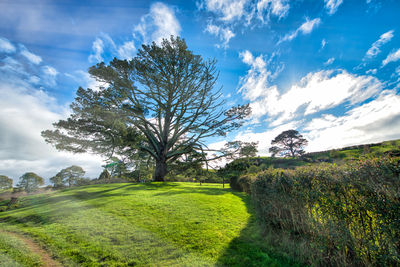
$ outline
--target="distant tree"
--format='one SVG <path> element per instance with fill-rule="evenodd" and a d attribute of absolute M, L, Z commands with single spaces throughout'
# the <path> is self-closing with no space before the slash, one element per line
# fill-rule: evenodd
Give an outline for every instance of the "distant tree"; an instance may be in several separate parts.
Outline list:
<path fill-rule="evenodd" d="M 90 68 L 89 73 L 105 86 L 99 90 L 78 88 L 76 100 L 71 104 L 72 114 L 68 119 L 53 124 L 56 129 L 41 132 L 47 143 L 53 144 L 58 149 L 80 153 L 90 151 L 111 157 L 114 153 L 130 157 L 140 150 L 149 154 L 155 161 L 154 176 L 155 181 L 163 181 L 169 170 L 169 165 L 177 161 L 183 156 L 195 150 L 203 153 L 206 148 L 204 141 L 211 136 L 225 136 L 227 132 L 238 129 L 251 111 L 248 104 L 227 108 L 220 92 L 214 88 L 218 77 L 215 60 L 205 60 L 188 49 L 185 41 L 178 37 L 165 38 L 160 45 L 154 43 L 142 46 L 131 61 L 114 59 L 108 65 L 102 62 Z"/>
<path fill-rule="evenodd" d="M 65 183 L 62 176 L 61 176 L 60 172 L 55 175 L 55 176 L 50 178 L 50 182 L 53 183 L 53 187 L 56 188 L 64 187 L 65 185 Z"/>
<path fill-rule="evenodd" d="M 100 175 L 98 179 L 101 180 L 110 180 L 111 178 L 111 176 L 107 169 L 104 169 L 102 173 Z"/>
<path fill-rule="evenodd" d="M 63 169 L 53 177 L 49 179 L 54 185 L 54 187 L 61 187 L 67 184 L 70 188 L 72 185 L 76 185 L 78 181 L 80 181 L 83 177 L 85 173 L 85 171 L 79 166 L 74 165 L 67 168 Z"/>
<path fill-rule="evenodd" d="M 19 178 L 19 182 L 17 185 L 18 188 L 22 189 L 27 192 L 32 192 L 38 189 L 39 187 L 40 186 L 44 184 L 44 179 L 36 174 L 32 172 L 27 172 Z"/>
<path fill-rule="evenodd" d="M 239 153 L 240 157 L 248 158 L 256 156 L 258 151 L 257 146 L 258 146 L 258 142 L 250 142 L 246 143 L 243 143 L 243 145 L 240 149 Z"/>
<path fill-rule="evenodd" d="M 271 143 L 273 146 L 268 151 L 274 156 L 278 154 L 281 156 L 287 156 L 291 157 L 300 156 L 305 153 L 303 148 L 309 143 L 298 131 L 294 130 L 288 130 L 283 132 L 274 138 Z"/>
<path fill-rule="evenodd" d="M 14 181 L 10 178 L 4 175 L 0 175 L 0 189 L 8 189 L 12 188 L 13 182 Z"/>

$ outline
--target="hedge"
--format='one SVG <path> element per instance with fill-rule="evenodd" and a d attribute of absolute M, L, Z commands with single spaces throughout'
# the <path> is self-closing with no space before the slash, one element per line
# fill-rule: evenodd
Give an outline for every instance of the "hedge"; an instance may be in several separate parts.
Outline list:
<path fill-rule="evenodd" d="M 342 166 L 330 164 L 308 167 L 300 167 L 294 170 L 270 169 L 259 173 L 254 181 L 250 183 L 251 195 L 256 207 L 257 212 L 265 228 L 277 232 L 287 233 L 294 240 L 304 240 L 302 249 L 310 252 L 304 263 L 316 266 L 400 266 L 400 158 L 375 158 L 352 162 Z M 244 185 L 253 179 L 243 178 Z"/>

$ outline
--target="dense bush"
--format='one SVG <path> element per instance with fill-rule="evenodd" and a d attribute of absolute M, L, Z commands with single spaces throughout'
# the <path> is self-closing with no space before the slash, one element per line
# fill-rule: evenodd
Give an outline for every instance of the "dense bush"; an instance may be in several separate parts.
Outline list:
<path fill-rule="evenodd" d="M 354 162 L 341 166 L 330 164 L 308 167 L 301 167 L 294 170 L 274 170 L 270 169 L 259 174 L 257 178 L 251 185 L 251 191 L 258 213 L 266 229 L 287 233 L 294 240 L 303 247 L 295 252 L 302 251 L 303 255 L 294 255 L 309 264 L 323 266 L 341 266 L 345 265 L 360 266 L 376 265 L 381 266 L 399 266 L 400 258 L 400 160 L 392 158 L 376 158 Z M 311 252 L 305 256 L 307 251 Z"/>

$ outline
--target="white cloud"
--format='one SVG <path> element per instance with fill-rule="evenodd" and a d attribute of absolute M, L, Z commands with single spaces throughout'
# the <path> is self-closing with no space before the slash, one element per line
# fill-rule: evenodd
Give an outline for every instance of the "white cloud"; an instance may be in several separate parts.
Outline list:
<path fill-rule="evenodd" d="M 366 71 L 366 74 L 376 74 L 377 73 L 377 69 L 370 69 Z"/>
<path fill-rule="evenodd" d="M 269 155 L 269 149 L 271 146 L 271 141 L 282 132 L 291 129 L 296 129 L 300 126 L 301 122 L 297 121 L 297 122 L 293 121 L 288 123 L 287 123 L 271 129 L 266 130 L 268 131 L 258 133 L 250 132 L 242 132 L 238 134 L 235 138 L 235 140 L 238 140 L 246 142 L 258 142 L 258 154 L 262 156 L 266 156 Z"/>
<path fill-rule="evenodd" d="M 76 155 L 64 152 L 59 152 L 45 142 L 41 135 L 41 131 L 52 128 L 51 124 L 66 116 L 67 110 L 62 106 L 58 106 L 54 99 L 48 96 L 45 92 L 32 88 L 29 84 L 21 82 L 19 84 L 2 81 L 0 84 L 0 90 L 3 96 L 0 100 L 0 112 L 3 116 L 0 117 L 0 126 L 1 130 L 0 141 L 0 167 L 1 173 L 10 177 L 16 179 L 26 172 L 32 171 L 45 178 L 49 178 L 56 174 L 59 170 L 74 164 L 82 166 L 87 171 L 87 175 L 91 177 L 97 177 L 101 170 L 101 161 L 100 157 L 87 154 Z"/>
<path fill-rule="evenodd" d="M 320 47 L 321 50 L 325 47 L 327 43 L 325 39 L 324 38 L 321 42 L 321 49 Z"/>
<path fill-rule="evenodd" d="M 364 104 L 349 111 L 345 115 L 338 117 L 331 115 L 324 115 L 309 122 L 304 129 L 307 132 L 306 137 L 310 140 L 308 148 L 308 151 L 317 151 L 348 146 L 351 145 L 375 142 L 394 139 L 400 137 L 400 96 L 393 91 L 386 90 L 382 92 L 378 98 L 368 103 Z"/>
<path fill-rule="evenodd" d="M 86 170 L 89 177 L 97 177 L 101 171 L 101 166 L 102 161 L 99 157 L 88 154 L 75 155 L 70 153 L 56 151 L 53 147 L 47 144 L 41 136 L 41 131 L 52 128 L 52 123 L 68 116 L 69 110 L 66 105 L 57 103 L 56 99 L 46 94 L 46 89 L 56 84 L 56 78 L 59 74 L 55 68 L 47 65 L 41 66 L 32 65 L 17 61 L 23 59 L 16 55 L 16 59 L 11 57 L 7 57 L 1 60 L 0 69 L 0 90 L 1 94 L 0 103 L 0 151 L 0 173 L 13 178 L 15 182 L 25 172 L 32 171 L 42 176 L 46 179 L 54 175 L 60 170 L 71 165 L 80 165 Z"/>
<path fill-rule="evenodd" d="M 208 24 L 206 29 L 205 31 L 210 33 L 211 34 L 216 36 L 220 39 L 222 43 L 221 45 L 217 45 L 217 47 L 222 47 L 226 49 L 231 38 L 232 38 L 236 35 L 228 28 L 225 28 L 217 26 L 212 24 Z"/>
<path fill-rule="evenodd" d="M 84 88 L 89 88 L 93 90 L 98 91 L 103 87 L 105 87 L 109 84 L 98 81 L 89 74 L 89 73 L 82 70 L 77 70 L 71 74 L 69 73 L 64 74 L 76 82 L 81 86 Z"/>
<path fill-rule="evenodd" d="M 335 60 L 335 58 L 333 57 L 331 58 L 330 58 L 323 64 L 326 66 L 331 65 Z"/>
<path fill-rule="evenodd" d="M 43 78 L 47 85 L 51 86 L 55 86 L 56 84 L 56 80 L 58 73 L 58 71 L 54 68 L 50 66 L 46 66 L 42 67 L 43 74 L 44 74 Z"/>
<path fill-rule="evenodd" d="M 273 66 L 272 61 L 275 55 L 273 54 L 268 60 L 265 56 L 261 55 L 255 58 L 250 51 L 247 50 L 239 54 L 243 62 L 251 67 L 246 76 L 245 76 L 240 79 L 239 90 L 246 99 L 253 101 L 261 97 L 265 97 L 269 89 L 268 84 L 274 80 L 280 73 L 284 67 L 283 65 Z"/>
<path fill-rule="evenodd" d="M 102 62 L 104 60 L 102 56 L 102 54 L 104 51 L 104 43 L 102 39 L 98 38 L 96 38 L 92 45 L 92 49 L 94 53 L 89 56 L 89 62 L 94 63 Z"/>
<path fill-rule="evenodd" d="M 42 58 L 39 56 L 29 51 L 25 46 L 21 45 L 19 46 L 20 50 L 20 54 L 27 59 L 32 63 L 36 65 L 40 64 L 42 62 Z"/>
<path fill-rule="evenodd" d="M 201 0 L 196 4 L 200 10 L 204 10 L 211 14 L 210 20 L 205 31 L 218 37 L 223 43 L 220 47 L 226 48 L 230 39 L 237 34 L 233 31 L 238 25 L 246 27 L 250 26 L 253 27 L 258 24 L 263 25 L 269 23 L 272 17 L 276 18 L 279 20 L 284 18 L 288 15 L 290 7 L 290 0 L 258 0 L 254 1 L 250 0 Z M 220 30 L 216 30 L 217 26 Z"/>
<path fill-rule="evenodd" d="M 11 43 L 8 39 L 0 37 L 0 53 L 14 53 L 16 50 L 15 46 Z"/>
<path fill-rule="evenodd" d="M 325 8 L 328 10 L 328 14 L 332 15 L 332 14 L 336 13 L 336 12 L 338 8 L 343 2 L 343 0 L 324 0 L 325 4 Z"/>
<path fill-rule="evenodd" d="M 244 141 L 258 141 L 259 155 L 269 155 L 268 149 L 270 148 L 271 142 L 277 135 L 286 130 L 291 129 L 298 129 L 309 142 L 306 148 L 306 152 L 320 151 L 354 145 L 378 142 L 400 138 L 400 96 L 393 90 L 386 90 L 381 92 L 377 98 L 367 103 L 349 110 L 343 116 L 335 116 L 331 114 L 323 114 L 312 119 L 306 122 L 306 119 L 300 120 L 292 120 L 286 123 L 273 128 L 269 128 L 264 132 L 253 132 L 249 131 L 240 133 L 233 139 Z"/>
<path fill-rule="evenodd" d="M 309 18 L 306 18 L 306 20 L 299 28 L 294 31 L 290 33 L 285 35 L 284 37 L 279 40 L 278 44 L 285 41 L 290 41 L 297 37 L 299 33 L 305 35 L 311 33 L 314 28 L 318 26 L 321 22 L 321 20 L 320 18 L 316 18 L 312 20 L 309 20 Z"/>
<path fill-rule="evenodd" d="M 242 94 L 244 98 L 249 100 L 253 111 L 252 115 L 257 119 L 267 114 L 272 126 L 276 126 L 295 118 L 310 115 L 346 103 L 349 105 L 354 105 L 362 102 L 377 94 L 382 88 L 381 82 L 372 76 L 359 76 L 351 74 L 344 70 L 327 70 L 314 73 L 310 73 L 306 76 L 297 84 L 293 85 L 284 93 L 280 93 L 277 86 L 270 86 L 267 80 L 265 72 L 261 69 L 258 75 L 253 74 L 254 70 L 250 70 L 247 76 L 244 77 L 241 86 L 239 90 Z"/>
<path fill-rule="evenodd" d="M 372 58 L 379 54 L 381 52 L 380 47 L 391 40 L 394 36 L 394 30 L 391 30 L 381 35 L 379 39 L 372 44 L 372 45 L 366 53 L 366 54 L 363 60 L 367 59 L 368 58 Z"/>
<path fill-rule="evenodd" d="M 264 20 L 265 15 L 269 21 L 271 14 L 279 18 L 280 19 L 285 17 L 288 13 L 290 8 L 289 1 L 287 0 L 261 0 L 257 2 L 257 10 L 258 18 L 263 22 L 265 21 Z"/>
<path fill-rule="evenodd" d="M 121 59 L 131 59 L 135 56 L 136 50 L 136 48 L 133 41 L 128 41 L 126 42 L 118 48 L 118 54 Z"/>
<path fill-rule="evenodd" d="M 142 38 L 144 43 L 150 43 L 154 41 L 159 44 L 163 38 L 168 38 L 172 35 L 176 36 L 180 35 L 181 27 L 175 15 L 174 10 L 170 7 L 160 2 L 156 2 L 150 7 L 150 12 L 142 17 L 140 22 L 134 29 L 135 36 L 138 33 Z"/>
<path fill-rule="evenodd" d="M 204 3 L 205 8 L 209 11 L 214 13 L 218 15 L 220 20 L 227 22 L 232 22 L 232 21 L 241 19 L 246 13 L 245 9 L 246 5 L 249 1 L 247 0 L 206 0 Z"/>
<path fill-rule="evenodd" d="M 398 51 L 394 51 L 389 54 L 382 62 L 382 66 L 380 67 L 383 67 L 387 65 L 387 64 L 391 62 L 395 62 L 399 60 L 400 58 L 400 49 L 396 50 Z"/>

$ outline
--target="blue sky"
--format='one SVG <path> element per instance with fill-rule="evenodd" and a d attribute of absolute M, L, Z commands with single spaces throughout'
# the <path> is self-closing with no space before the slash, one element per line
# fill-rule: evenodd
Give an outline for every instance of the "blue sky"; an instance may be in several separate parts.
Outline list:
<path fill-rule="evenodd" d="M 216 58 L 220 76 L 218 81 L 228 105 L 250 103 L 254 114 L 240 131 L 230 133 L 227 138 L 214 138 L 209 140 L 210 147 L 218 147 L 228 140 L 259 141 L 259 155 L 267 155 L 271 140 L 283 130 L 298 129 L 309 141 L 307 152 L 400 138 L 400 36 L 400 1 L 362 0 L 251 0 L 141 1 L 38 1 L 5 0 L 0 2 L 0 141 L 0 173 L 16 179 L 27 171 L 34 171 L 48 179 L 61 169 L 76 164 L 85 168 L 89 177 L 97 177 L 101 170 L 102 158 L 91 155 L 74 155 L 58 151 L 43 142 L 40 132 L 51 127 L 51 123 L 68 116 L 71 103 L 79 86 L 95 88 L 98 84 L 87 74 L 87 69 L 95 63 L 115 57 L 128 59 L 134 57 L 141 44 L 160 40 L 171 35 L 179 35 L 185 39 L 190 49 L 206 58 Z"/>

